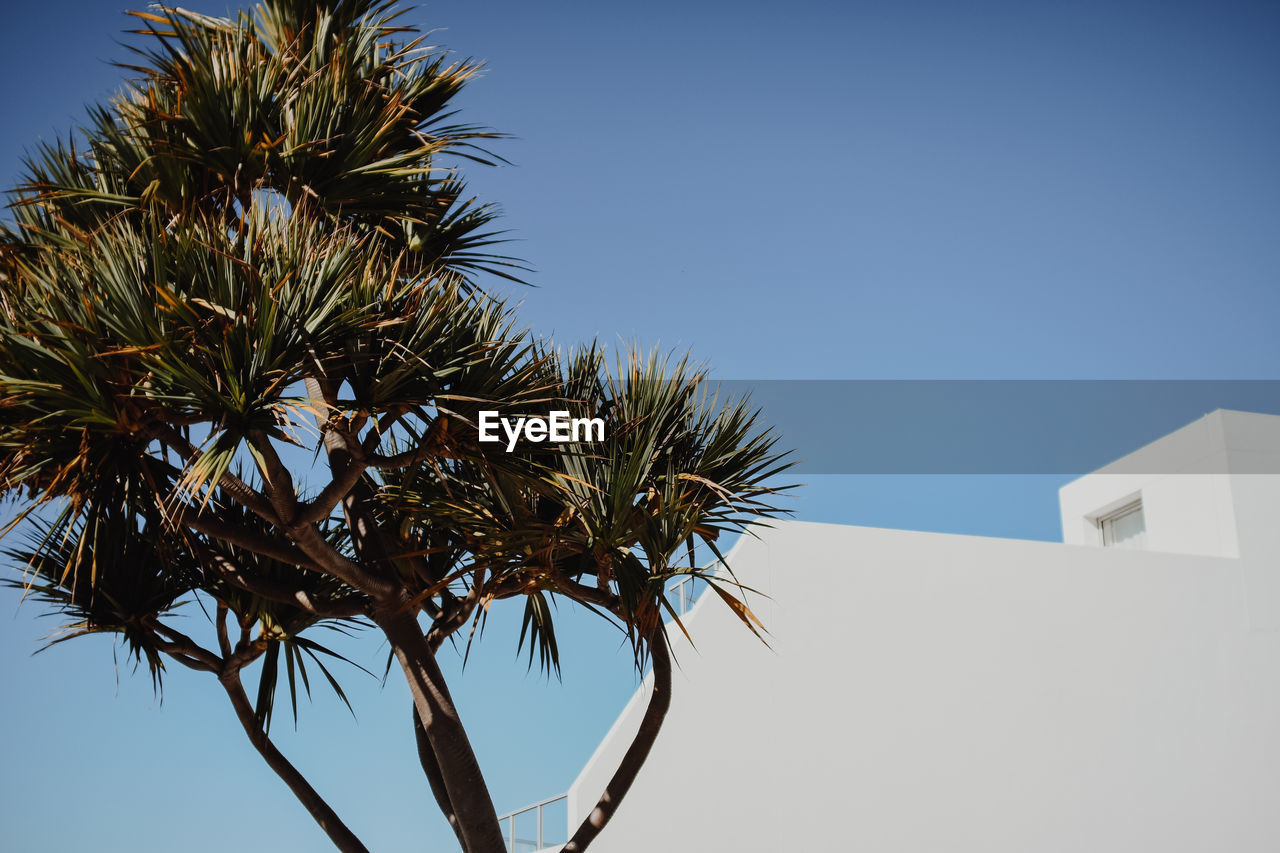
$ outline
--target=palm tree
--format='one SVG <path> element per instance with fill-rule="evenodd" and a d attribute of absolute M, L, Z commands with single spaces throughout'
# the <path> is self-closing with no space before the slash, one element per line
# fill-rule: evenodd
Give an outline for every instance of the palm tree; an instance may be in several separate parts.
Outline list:
<path fill-rule="evenodd" d="M 670 688 L 665 586 L 677 574 L 702 574 L 695 551 L 776 512 L 769 484 L 786 463 L 746 402 L 715 401 L 704 373 L 680 361 L 631 354 L 612 367 L 595 345 L 563 356 L 519 327 L 509 305 L 477 288 L 476 275 L 518 276 L 518 262 L 492 253 L 494 208 L 469 200 L 452 161 L 494 162 L 480 146 L 495 133 L 453 121 L 450 101 L 479 68 L 422 45 L 386 1 L 265 0 L 250 14 L 222 20 L 164 7 L 138 15 L 146 38 L 132 82 L 73 138 L 38 150 L 15 197 L 14 222 L 0 234 L 0 485 L 16 501 L 27 541 L 7 553 L 28 571 L 18 583 L 70 616 L 69 633 L 115 632 L 160 685 L 165 659 L 215 676 L 252 743 L 342 851 L 366 849 L 267 736 L 282 670 L 290 692 L 312 666 L 346 699 L 327 662 L 339 657 L 314 639 L 320 628 L 379 631 L 411 689 L 420 758 L 436 798 L 467 853 L 496 853 L 504 846 L 485 780 L 435 658 L 441 643 L 477 620 L 492 600 L 523 597 L 529 650 L 548 670 L 559 666 L 550 602 L 558 595 L 592 607 L 628 633 L 638 666 L 651 658 L 659 687 L 640 733 L 594 816 L 569 845 L 583 851 L 616 807 L 658 732 Z M 478 440 L 478 411 L 544 412 L 552 406 L 602 418 L 606 438 L 591 445 L 527 445 L 512 454 Z M 193 598 L 212 603 L 210 639 L 203 641 L 174 629 L 172 615 Z M 320 488 L 299 487 L 289 448 L 312 450 L 328 464 Z M 719 574 L 710 583 L 750 626 L 754 618 Z M 252 703 L 240 673 L 258 659 L 264 666 Z"/>
<path fill-rule="evenodd" d="M 637 667 L 651 660 L 656 681 L 641 726 L 597 804 L 571 838 L 565 851 L 584 851 L 616 811 L 655 742 L 670 702 L 672 668 L 663 613 L 683 632 L 679 615 L 668 598 L 671 581 L 683 577 L 699 578 L 724 601 L 754 634 L 764 626 L 733 592 L 738 583 L 714 566 L 728 567 L 716 543 L 730 534 L 743 532 L 749 522 L 779 514 L 771 499 L 780 489 L 768 484 L 788 466 L 746 400 L 719 400 L 712 394 L 705 371 L 652 353 L 645 358 L 634 352 L 612 365 L 595 345 L 561 357 L 545 353 L 540 360 L 554 373 L 544 383 L 556 387 L 575 417 L 600 417 L 605 438 L 585 451 L 528 444 L 515 460 L 474 459 L 445 477 L 434 471 L 411 481 L 391 480 L 383 488 L 384 499 L 419 527 L 418 538 L 449 558 L 454 573 L 466 578 L 467 604 L 454 622 L 427 635 L 435 647 L 487 601 L 520 596 L 526 600 L 521 642 L 529 636 L 529 658 L 546 670 L 560 669 L 551 601 L 559 595 L 589 608 L 620 627 L 631 642 Z M 715 556 L 709 567 L 696 558 L 700 546 Z M 452 802 L 436 793 L 443 811 L 450 816 Z M 426 774 L 435 775 L 420 739 Z M 446 543 L 461 540 L 460 554 L 449 551 Z"/>

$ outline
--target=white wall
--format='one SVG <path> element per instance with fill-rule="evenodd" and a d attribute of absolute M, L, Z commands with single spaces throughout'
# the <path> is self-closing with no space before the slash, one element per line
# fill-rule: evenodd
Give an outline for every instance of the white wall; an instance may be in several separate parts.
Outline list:
<path fill-rule="evenodd" d="M 674 635 L 680 666 L 667 725 L 633 790 L 593 849 L 605 853 L 669 851 L 971 851 L 983 853 L 1142 851 L 1280 851 L 1280 634 L 1260 622 L 1246 582 L 1251 561 L 788 522 L 741 546 L 731 560 L 745 583 L 770 590 L 772 602 L 751 602 L 771 630 L 772 651 L 755 640 L 720 602 L 704 597 L 687 621 L 698 650 Z M 588 809 L 624 750 L 644 705 L 635 701 L 570 792 L 571 826 Z"/>
<path fill-rule="evenodd" d="M 603 853 L 649 853 L 656 850 L 761 853 L 800 850 L 1146 853 L 1280 851 L 1280 466 L 1280 417 L 1219 410 L 1060 490 L 1065 545 L 789 522 L 742 542 L 729 557 L 741 580 L 771 596 L 748 600 L 769 628 L 771 649 L 758 642 L 714 596 L 704 596 L 685 620 L 698 648 L 671 632 L 679 665 L 668 722 L 639 780 L 594 849 Z M 631 739 L 647 700 L 648 683 L 635 696 L 569 793 L 570 827 L 589 811 Z M 1147 551 L 1103 548 L 1096 518 L 1138 496 L 1145 506 Z"/>
<path fill-rule="evenodd" d="M 1198 555 L 1232 557 L 1240 555 L 1230 478 L 1226 473 L 1128 473 L 1104 474 L 1091 475 L 1066 485 L 1059 491 L 1064 543 L 1102 547 L 1102 536 L 1099 519 L 1133 500 L 1141 499 L 1146 523 L 1147 550 Z M 1225 470 L 1226 457 L 1223 453 L 1221 460 Z"/>
<path fill-rule="evenodd" d="M 1064 543 L 1102 546 L 1099 518 L 1140 496 L 1147 524 L 1147 550 L 1229 557 L 1270 554 L 1280 557 L 1280 526 L 1271 520 L 1280 506 L 1280 416 L 1218 410 L 1062 488 L 1059 493 Z"/>

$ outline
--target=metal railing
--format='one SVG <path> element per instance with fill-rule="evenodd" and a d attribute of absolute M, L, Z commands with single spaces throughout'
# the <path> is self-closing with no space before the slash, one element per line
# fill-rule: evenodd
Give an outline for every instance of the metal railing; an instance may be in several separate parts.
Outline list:
<path fill-rule="evenodd" d="M 545 808 L 562 800 L 568 801 L 565 793 L 530 805 L 499 817 L 499 825 L 505 824 L 504 833 L 506 837 L 509 853 L 530 853 L 544 849 L 547 845 L 546 839 L 544 815 Z M 518 817 L 536 810 L 537 814 L 536 838 L 522 838 L 517 835 L 516 821 Z M 555 833 L 558 838 L 563 833 Z"/>
<path fill-rule="evenodd" d="M 691 576 L 679 579 L 667 587 L 667 592 L 675 593 L 679 604 L 678 611 L 682 617 L 686 612 L 696 601 L 701 588 L 695 584 L 706 584 L 699 578 Z"/>

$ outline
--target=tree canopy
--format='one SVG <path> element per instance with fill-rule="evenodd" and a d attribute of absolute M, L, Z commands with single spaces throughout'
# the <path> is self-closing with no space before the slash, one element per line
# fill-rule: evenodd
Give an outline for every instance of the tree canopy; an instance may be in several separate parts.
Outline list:
<path fill-rule="evenodd" d="M 448 637 L 475 627 L 493 600 L 522 599 L 530 659 L 549 671 L 559 668 L 552 603 L 558 596 L 585 605 L 623 627 L 640 664 L 652 659 L 658 686 L 646 723 L 600 805 L 565 849 L 584 850 L 620 801 L 657 734 L 670 689 L 665 617 L 679 618 L 666 596 L 673 577 L 701 575 L 753 632 L 759 627 L 728 576 L 714 571 L 722 538 L 779 513 L 774 482 L 788 462 L 748 401 L 719 399 L 704 370 L 677 356 L 583 345 L 565 350 L 521 327 L 511 305 L 482 288 L 485 276 L 521 277 L 524 267 L 496 251 L 495 208 L 469 198 L 458 167 L 497 162 L 484 146 L 498 134 L 458 122 L 451 102 L 479 67 L 424 43 L 388 1 L 269 0 L 229 20 L 160 7 L 136 13 L 141 40 L 125 88 L 72 135 L 33 153 L 0 237 L 0 484 L 16 509 L 7 554 L 24 574 L 14 582 L 69 617 L 70 634 L 114 632 L 159 685 L 167 661 L 214 675 L 252 743 L 343 851 L 366 849 L 268 737 L 277 686 L 316 670 L 343 696 L 315 629 L 369 630 L 387 641 L 413 696 L 418 751 L 436 799 L 467 853 L 504 850 L 491 798 L 435 656 Z M 490 410 L 536 417 L 557 409 L 603 422 L 603 437 L 592 442 L 493 444 L 480 441 L 478 415 Z M 208 638 L 178 631 L 172 615 L 195 606 L 207 608 Z M 251 701 L 240 674 L 255 660 L 264 664 Z"/>

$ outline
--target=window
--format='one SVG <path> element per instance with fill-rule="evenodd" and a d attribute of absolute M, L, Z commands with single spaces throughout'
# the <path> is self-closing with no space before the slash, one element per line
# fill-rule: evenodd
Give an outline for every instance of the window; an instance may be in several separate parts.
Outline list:
<path fill-rule="evenodd" d="M 1140 550 L 1146 548 L 1146 530 L 1142 504 L 1140 500 L 1129 504 L 1099 519 L 1104 546 Z"/>

